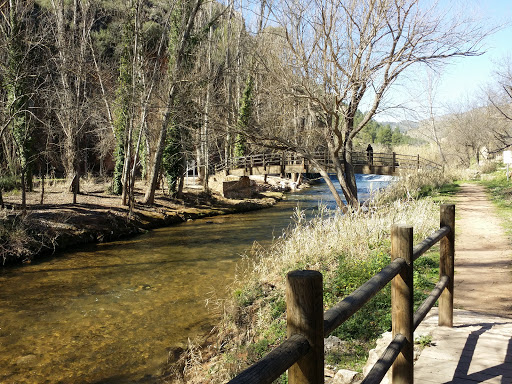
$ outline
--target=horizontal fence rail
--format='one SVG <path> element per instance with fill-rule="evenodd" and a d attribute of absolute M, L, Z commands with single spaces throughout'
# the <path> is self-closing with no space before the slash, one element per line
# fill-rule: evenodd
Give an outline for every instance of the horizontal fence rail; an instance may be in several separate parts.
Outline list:
<path fill-rule="evenodd" d="M 315 271 L 296 271 L 288 273 L 286 298 L 287 310 L 287 327 L 288 339 L 256 363 L 231 380 L 228 384 L 270 384 L 288 370 L 289 383 L 320 384 L 324 382 L 323 361 L 323 343 L 325 338 L 348 319 L 390 282 L 392 291 L 392 325 L 393 339 L 362 383 L 367 384 L 376 384 L 380 382 L 392 366 L 392 384 L 410 384 L 414 382 L 413 363 L 413 332 L 425 317 L 438 299 L 439 301 L 439 325 L 453 327 L 453 291 L 455 235 L 455 206 L 445 204 L 440 207 L 440 228 L 413 248 L 413 227 L 393 225 L 391 240 L 391 263 L 336 305 L 322 314 L 322 275 Z M 440 243 L 439 282 L 413 315 L 413 262 L 438 242 Z"/>

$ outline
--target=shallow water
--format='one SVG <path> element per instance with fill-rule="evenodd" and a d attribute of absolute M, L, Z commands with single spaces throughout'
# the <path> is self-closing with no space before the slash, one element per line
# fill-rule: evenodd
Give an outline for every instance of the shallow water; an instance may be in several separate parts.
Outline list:
<path fill-rule="evenodd" d="M 0 383 L 133 383 L 157 374 L 166 362 L 169 348 L 186 346 L 187 340 L 209 332 L 218 315 L 214 305 L 205 305 L 210 299 L 226 297 L 229 284 L 233 281 L 237 261 L 256 241 L 263 245 L 282 234 L 283 229 L 290 225 L 295 206 L 312 211 L 321 200 L 330 207 L 335 206 L 324 183 L 303 191 L 288 195 L 288 199 L 273 208 L 254 212 L 198 220 L 171 227 L 159 229 L 126 241 L 93 245 L 32 264 L 0 271 Z M 388 178 L 365 176 L 358 179 L 361 193 L 387 183 Z"/>

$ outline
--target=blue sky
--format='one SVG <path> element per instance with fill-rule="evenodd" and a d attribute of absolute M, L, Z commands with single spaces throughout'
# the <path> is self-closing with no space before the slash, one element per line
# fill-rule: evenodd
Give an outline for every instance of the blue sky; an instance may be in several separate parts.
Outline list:
<path fill-rule="evenodd" d="M 480 56 L 459 58 L 439 70 L 438 84 L 435 93 L 435 114 L 441 115 L 465 108 L 472 102 L 476 101 L 485 102 L 484 89 L 493 83 L 495 77 L 494 73 L 499 65 L 507 57 L 512 58 L 512 0 L 440 0 L 441 6 L 445 5 L 459 9 L 471 16 L 478 18 L 486 27 L 494 27 L 499 29 L 485 39 L 482 46 L 484 53 Z M 395 105 L 400 102 L 405 103 L 409 109 L 402 110 L 398 109 L 376 116 L 377 121 L 419 120 L 427 117 L 424 111 L 425 107 L 426 69 L 417 68 L 409 74 L 409 79 L 402 84 L 391 90 L 389 94 L 389 105 Z"/>
<path fill-rule="evenodd" d="M 439 88 L 438 94 L 441 104 L 447 104 L 478 96 L 482 87 L 492 83 L 494 75 L 493 73 L 504 57 L 512 55 L 512 24 L 506 25 L 506 23 L 512 23 L 512 0 L 467 0 L 468 10 L 472 6 L 474 12 L 478 12 L 489 24 L 499 26 L 503 28 L 487 38 L 484 42 L 484 48 L 486 52 L 481 56 L 464 58 L 457 60 L 454 64 L 447 66 L 442 75 L 441 80 L 442 85 Z"/>

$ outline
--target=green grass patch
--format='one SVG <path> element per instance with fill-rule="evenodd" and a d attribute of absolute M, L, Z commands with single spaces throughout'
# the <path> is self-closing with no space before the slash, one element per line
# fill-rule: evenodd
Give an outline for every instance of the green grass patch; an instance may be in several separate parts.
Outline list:
<path fill-rule="evenodd" d="M 419 194 L 419 198 L 424 198 L 428 197 L 432 198 L 435 202 L 442 203 L 453 203 L 456 195 L 460 189 L 460 181 L 453 181 L 439 186 L 429 185 L 421 187 Z"/>
<path fill-rule="evenodd" d="M 492 201 L 498 209 L 497 212 L 499 216 L 503 219 L 503 224 L 506 232 L 510 239 L 512 236 L 512 179 L 508 181 L 504 171 L 497 171 L 489 179 L 478 181 L 481 185 L 485 186 Z"/>
<path fill-rule="evenodd" d="M 391 330 L 391 288 L 389 283 L 385 288 L 343 324 L 332 333 L 345 342 L 343 348 L 327 354 L 326 359 L 330 364 L 343 368 L 355 370 L 360 372 L 364 366 L 370 350 L 375 347 L 376 340 L 383 333 Z M 376 274 L 390 262 L 390 256 L 382 253 L 376 253 L 369 262 L 352 265 L 341 262 L 335 281 L 335 292 L 327 292 L 327 300 L 331 301 L 335 296 L 342 297 L 350 293 Z M 433 251 L 419 258 L 414 264 L 414 307 L 416 310 L 428 296 L 439 279 L 439 252 Z"/>

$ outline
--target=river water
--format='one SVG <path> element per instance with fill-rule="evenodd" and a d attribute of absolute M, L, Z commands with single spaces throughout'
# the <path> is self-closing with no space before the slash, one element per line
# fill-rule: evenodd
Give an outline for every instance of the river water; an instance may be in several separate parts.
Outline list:
<path fill-rule="evenodd" d="M 224 297 L 228 294 L 226 288 L 232 282 L 237 261 L 254 243 L 268 244 L 291 224 L 291 218 L 296 207 L 312 211 L 322 202 L 331 207 L 336 207 L 324 182 L 308 189 L 287 195 L 287 199 L 272 208 L 254 212 L 203 219 L 155 230 L 130 240 L 92 245 L 25 266 L 10 268 L 0 271 L 0 383 L 122 383 L 151 382 L 152 375 L 157 375 L 166 362 L 169 349 L 186 345 L 188 339 L 203 335 L 210 330 L 218 315 L 213 306 L 206 306 L 207 299 Z M 366 175 L 358 175 L 359 194 L 364 197 L 372 190 L 389 184 L 390 177 Z"/>

